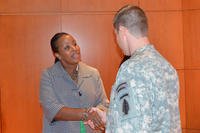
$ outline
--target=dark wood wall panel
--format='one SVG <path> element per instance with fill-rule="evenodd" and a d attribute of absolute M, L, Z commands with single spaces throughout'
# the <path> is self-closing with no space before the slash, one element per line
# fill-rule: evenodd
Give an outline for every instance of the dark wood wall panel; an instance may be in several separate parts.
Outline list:
<path fill-rule="evenodd" d="M 200 70 L 185 70 L 185 77 L 186 97 L 186 106 L 187 116 L 186 114 L 187 122 L 187 128 L 190 129 L 199 129 L 200 132 L 200 107 L 199 96 L 200 92 L 199 88 L 200 84 L 199 80 L 200 76 Z"/>
<path fill-rule="evenodd" d="M 0 82 L 0 133 L 2 133 L 2 113 L 1 110 L 2 112 L 1 106 L 2 108 L 1 99 L 1 87 L 2 89 L 1 84 Z"/>
<path fill-rule="evenodd" d="M 133 4 L 138 5 L 139 0 L 67 0 L 69 1 L 65 0 L 61 0 L 62 6 L 62 11 L 80 11 L 84 12 L 89 11 L 93 12 L 98 11 L 104 11 L 102 12 L 111 11 L 117 11 L 122 5 L 131 4 L 129 3 Z"/>
<path fill-rule="evenodd" d="M 151 41 L 155 46 L 168 61 L 177 69 L 183 69 L 184 67 L 183 47 L 182 28 L 182 13 L 178 11 L 170 12 L 165 12 L 161 11 L 163 12 L 147 12 L 147 13 L 149 20 L 149 36 Z"/>
<path fill-rule="evenodd" d="M 182 10 L 182 0 L 157 0 L 155 3 L 155 0 L 139 0 L 139 4 L 143 9 L 148 10 L 154 11 L 163 10 L 167 11 L 172 10 Z"/>
<path fill-rule="evenodd" d="M 2 116 L 2 129 L 3 133 L 37 133 L 41 132 L 41 120 L 42 116 L 41 109 L 39 103 L 38 97 L 39 93 L 39 82 L 41 70 L 49 65 L 54 62 L 53 61 L 49 43 L 50 37 L 56 32 L 60 30 L 60 16 L 1 16 L 0 19 L 0 27 L 0 40 L 4 43 L 1 43 L 0 48 L 0 60 L 4 63 L 0 65 L 1 74 L 0 75 L 2 91 L 1 90 Z"/>
<path fill-rule="evenodd" d="M 182 132 L 184 133 L 200 133 L 200 130 L 192 129 L 187 129 Z"/>
<path fill-rule="evenodd" d="M 184 45 L 185 63 L 185 67 L 188 69 L 200 69 L 200 50 L 200 39 L 199 34 L 200 36 L 200 29 L 199 31 L 200 25 L 199 26 L 200 20 L 200 10 L 196 10 L 192 11 L 184 11 L 183 14 L 183 18 L 184 34 L 183 40 L 184 38 Z"/>
<path fill-rule="evenodd" d="M 184 128 L 185 130 L 186 126 L 186 99 L 185 95 L 186 97 L 185 88 L 185 77 L 184 70 L 178 70 L 178 74 L 180 83 L 180 89 L 179 94 L 180 92 L 179 102 L 180 112 L 181 118 L 181 122 L 182 128 Z"/>
<path fill-rule="evenodd" d="M 36 12 L 56 12 L 60 11 L 60 0 L 0 0 L 0 13 L 22 13 L 29 12 L 27 13 Z"/>
<path fill-rule="evenodd" d="M 182 9 L 185 10 L 198 9 L 200 9 L 200 1 L 198 0 L 182 0 Z"/>
<path fill-rule="evenodd" d="M 184 52 L 185 70 L 185 76 L 186 106 L 186 124 L 187 128 L 186 133 L 199 133 L 200 131 L 200 111 L 199 96 L 200 92 L 199 88 L 200 84 L 199 82 L 200 76 L 200 47 L 200 35 L 199 28 L 200 18 L 199 20 L 200 14 L 200 1 L 198 0 L 182 0 L 183 10 L 183 34 Z"/>

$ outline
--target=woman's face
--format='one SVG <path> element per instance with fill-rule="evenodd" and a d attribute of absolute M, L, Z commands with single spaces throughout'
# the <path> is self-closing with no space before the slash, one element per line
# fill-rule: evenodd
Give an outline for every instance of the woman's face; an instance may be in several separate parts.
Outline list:
<path fill-rule="evenodd" d="M 55 55 L 61 62 L 61 63 L 69 65 L 74 65 L 78 64 L 78 63 L 81 59 L 80 52 L 80 48 L 76 43 L 76 42 L 72 36 L 68 35 L 63 35 L 62 37 L 58 39 L 57 43 L 58 49 L 58 53 L 55 53 Z"/>

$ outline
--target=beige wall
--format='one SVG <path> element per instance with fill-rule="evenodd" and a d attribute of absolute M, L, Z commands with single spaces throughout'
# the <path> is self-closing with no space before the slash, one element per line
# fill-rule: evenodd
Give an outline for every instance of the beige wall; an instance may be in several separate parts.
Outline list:
<path fill-rule="evenodd" d="M 155 0 L 126 0 L 36 0 L 0 0 L 0 58 L 1 62 L 0 69 L 0 121 L 0 133 L 41 133 L 42 123 L 42 112 L 38 101 L 39 91 L 39 83 L 41 71 L 45 68 L 53 64 L 54 59 L 52 55 L 49 43 L 50 38 L 57 32 L 63 31 L 71 33 L 76 39 L 81 48 L 82 56 L 83 61 L 99 69 L 105 85 L 106 91 L 109 97 L 111 87 L 115 79 L 116 74 L 122 55 L 114 40 L 112 25 L 112 19 L 115 12 L 124 4 L 131 3 L 141 6 L 147 13 L 149 20 L 149 35 L 151 41 L 156 47 L 175 67 L 179 74 L 181 86 L 180 106 L 181 112 L 182 128 L 189 133 L 196 133 L 200 132 L 200 106 L 198 99 L 200 82 L 197 82 L 200 78 L 199 38 L 200 4 L 199 0 Z"/>

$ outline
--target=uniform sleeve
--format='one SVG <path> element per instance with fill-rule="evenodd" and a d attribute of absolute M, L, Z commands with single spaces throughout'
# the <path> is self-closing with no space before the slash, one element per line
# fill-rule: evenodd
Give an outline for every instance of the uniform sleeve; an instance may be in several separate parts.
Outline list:
<path fill-rule="evenodd" d="M 41 78 L 40 87 L 40 103 L 43 109 L 44 116 L 46 117 L 46 118 L 50 123 L 53 122 L 55 116 L 62 107 L 64 107 L 64 105 L 60 104 L 57 99 L 55 95 L 55 94 L 52 82 L 52 78 L 48 72 L 47 70 L 45 71 L 44 71 Z"/>
<path fill-rule="evenodd" d="M 167 105 L 167 101 L 165 92 L 161 90 L 159 90 L 157 83 L 156 85 L 156 80 L 157 80 L 154 74 L 148 74 L 141 72 L 136 72 L 127 82 L 127 93 L 124 92 L 120 97 L 119 95 L 120 105 L 121 109 L 120 110 L 122 114 L 122 121 L 124 121 L 123 126 L 124 124 L 124 128 L 128 127 L 132 125 L 132 130 L 136 130 L 133 132 L 152 132 L 159 131 L 161 127 L 169 127 L 168 123 L 164 122 L 169 118 L 168 114 L 169 115 L 168 111 L 166 107 Z"/>
<path fill-rule="evenodd" d="M 130 96 L 130 105 L 132 104 L 134 105 L 133 110 L 134 113 L 138 115 L 133 115 L 136 117 L 130 120 L 132 120 L 131 123 L 137 123 L 138 126 L 139 127 L 135 126 L 137 132 L 150 132 L 151 130 L 151 125 L 153 118 L 153 112 L 152 108 L 154 99 L 154 95 L 150 86 L 152 86 L 152 83 L 146 80 L 142 75 L 143 74 L 137 74 L 139 75 L 135 76 L 130 80 L 129 80 L 128 84 Z M 131 117 L 131 114 L 130 115 Z"/>
<path fill-rule="evenodd" d="M 109 105 L 109 101 L 105 92 L 104 86 L 102 80 L 98 71 L 97 72 L 97 82 L 96 86 L 97 90 L 96 95 L 96 99 L 95 106 L 103 110 L 107 110 L 107 109 Z"/>

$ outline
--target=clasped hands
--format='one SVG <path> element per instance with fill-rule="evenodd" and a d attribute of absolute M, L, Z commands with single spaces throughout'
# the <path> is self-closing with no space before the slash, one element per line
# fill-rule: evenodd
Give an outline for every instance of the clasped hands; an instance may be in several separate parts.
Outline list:
<path fill-rule="evenodd" d="M 88 124 L 92 129 L 97 130 L 104 130 L 106 122 L 106 112 L 102 110 L 101 110 L 98 108 L 93 107 L 89 109 L 88 112 L 88 118 L 85 122 L 84 120 L 84 124 Z"/>

